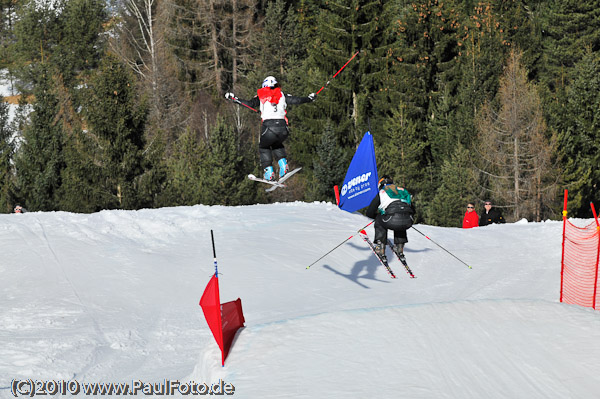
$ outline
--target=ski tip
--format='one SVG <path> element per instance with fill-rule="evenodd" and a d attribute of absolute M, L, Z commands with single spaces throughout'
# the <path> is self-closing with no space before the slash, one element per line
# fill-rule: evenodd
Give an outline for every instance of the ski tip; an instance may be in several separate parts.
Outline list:
<path fill-rule="evenodd" d="M 250 174 L 249 173 L 248 178 L 252 179 L 256 178 L 256 176 L 252 174 Z"/>

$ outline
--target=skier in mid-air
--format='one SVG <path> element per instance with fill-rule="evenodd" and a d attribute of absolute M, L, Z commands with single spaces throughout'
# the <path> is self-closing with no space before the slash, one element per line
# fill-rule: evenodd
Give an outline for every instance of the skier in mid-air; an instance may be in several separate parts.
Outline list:
<path fill-rule="evenodd" d="M 385 248 L 387 241 L 388 228 L 394 231 L 394 246 L 393 250 L 397 253 L 399 257 L 404 257 L 403 251 L 404 245 L 408 242 L 407 235 L 407 230 L 412 226 L 413 222 L 414 207 L 412 203 L 412 197 L 406 189 L 395 185 L 390 177 L 386 175 L 379 180 L 379 192 L 372 201 L 367 209 L 366 216 L 375 220 L 374 228 L 375 232 L 374 242 L 376 254 L 386 261 Z"/>
<path fill-rule="evenodd" d="M 262 88 L 257 90 L 257 95 L 250 101 L 237 98 L 234 94 L 230 92 L 225 94 L 226 99 L 243 104 L 249 108 L 260 108 L 262 122 L 259 146 L 260 161 L 264 172 L 264 180 L 275 181 L 275 173 L 272 165 L 274 157 L 277 162 L 279 167 L 279 178 L 281 179 L 289 170 L 286 152 L 283 143 L 287 138 L 289 134 L 288 123 L 286 116 L 286 111 L 287 105 L 296 105 L 310 102 L 315 100 L 316 96 L 313 92 L 304 98 L 282 93 L 280 86 L 277 81 L 273 76 L 267 76 L 262 83 Z"/>

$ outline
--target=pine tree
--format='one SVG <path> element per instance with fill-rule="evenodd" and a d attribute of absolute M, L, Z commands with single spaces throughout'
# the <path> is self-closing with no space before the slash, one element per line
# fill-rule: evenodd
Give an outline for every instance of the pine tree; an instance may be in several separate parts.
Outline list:
<path fill-rule="evenodd" d="M 201 203 L 209 205 L 236 205 L 252 203 L 255 183 L 247 179 L 248 170 L 247 159 L 251 156 L 246 146 L 240 146 L 239 140 L 232 128 L 225 123 L 223 119 L 219 118 L 209 137 L 206 157 L 202 163 L 202 173 L 200 177 L 201 193 Z"/>
<path fill-rule="evenodd" d="M 62 182 L 61 173 L 65 166 L 63 150 L 65 139 L 65 134 L 60 123 L 55 120 L 59 107 L 57 93 L 53 86 L 54 78 L 42 64 L 37 70 L 37 75 L 38 82 L 34 89 L 35 100 L 30 118 L 30 124 L 26 126 L 23 132 L 23 141 L 16 156 L 16 167 L 20 197 L 26 203 L 22 204 L 32 211 L 43 211 L 58 210 L 59 198 L 59 190 Z"/>
<path fill-rule="evenodd" d="M 102 178 L 98 183 L 108 198 L 102 203 L 102 209 L 112 209 L 116 208 L 135 209 L 140 205 L 141 201 L 139 190 L 139 178 L 144 172 L 143 166 L 144 158 L 143 152 L 145 145 L 144 133 L 147 114 L 147 107 L 144 101 L 140 102 L 135 91 L 131 74 L 127 68 L 115 56 L 107 55 L 101 64 L 96 76 L 90 81 L 88 99 L 84 112 L 88 126 L 88 133 L 94 137 L 101 152 L 101 156 L 98 160 L 102 168 Z"/>
<path fill-rule="evenodd" d="M 0 94 L 0 213 L 9 213 L 13 209 L 15 198 L 15 180 L 14 169 L 12 164 L 14 153 L 13 135 L 14 133 L 9 122 L 8 105 Z"/>
<path fill-rule="evenodd" d="M 432 106 L 430 117 L 427 121 L 427 128 L 429 139 L 431 146 L 432 159 L 437 163 L 441 163 L 449 159 L 460 140 L 458 135 L 457 128 L 454 124 L 454 116 L 455 108 L 453 105 L 453 98 L 447 86 L 444 86 L 436 104 Z"/>
<path fill-rule="evenodd" d="M 112 199 L 104 184 L 103 155 L 97 139 L 91 132 L 82 130 L 72 132 L 68 137 L 64 147 L 65 167 L 62 172 L 62 183 L 60 193 L 59 209 L 70 212 L 91 213 L 105 209 Z"/>
<path fill-rule="evenodd" d="M 327 89 L 321 92 L 318 100 L 321 116 L 325 110 L 325 117 L 333 121 L 338 142 L 344 147 L 357 146 L 364 132 L 368 130 L 371 111 L 370 96 L 378 91 L 380 84 L 373 74 L 374 52 L 382 45 L 383 35 L 383 25 L 381 19 L 385 12 L 384 2 L 379 0 L 373 1 L 357 0 L 349 1 L 334 0 L 320 3 L 315 25 L 319 27 L 314 34 L 309 49 L 311 67 L 318 70 L 317 80 L 314 87 L 318 87 L 329 80 L 359 49 L 361 53 L 339 74 Z M 306 139 L 318 144 L 308 133 Z M 314 128 L 307 127 L 307 131 L 315 132 Z M 316 127 L 322 131 L 323 125 Z"/>
<path fill-rule="evenodd" d="M 493 2 L 481 2 L 468 12 L 459 34 L 459 60 L 461 72 L 456 89 L 452 99 L 452 104 L 455 109 L 454 124 L 456 139 L 466 147 L 471 148 L 477 137 L 474 121 L 475 117 L 480 111 L 483 104 L 493 102 L 499 87 L 499 78 L 502 73 L 510 42 L 506 37 L 505 28 L 502 24 L 501 17 L 496 9 L 492 6 Z"/>
<path fill-rule="evenodd" d="M 477 187 L 477 183 L 476 174 L 472 166 L 468 150 L 459 144 L 450 158 L 446 159 L 441 167 L 440 176 L 441 184 L 437 189 L 430 205 L 427 210 L 427 214 L 425 219 L 426 223 L 441 226 L 454 227 L 461 226 L 461 223 L 464 211 L 464 206 L 469 202 L 473 202 L 476 197 Z"/>
<path fill-rule="evenodd" d="M 432 189 L 430 167 L 423 161 L 426 156 L 428 145 L 422 138 L 414 120 L 406 117 L 406 105 L 400 104 L 384 126 L 382 139 L 375 141 L 376 157 L 378 164 L 378 172 L 381 176 L 385 174 L 390 175 L 396 183 L 406 188 L 413 196 L 416 202 L 421 204 L 417 214 L 422 215 L 426 210 L 427 203 Z"/>
<path fill-rule="evenodd" d="M 16 40 L 14 30 L 14 26 L 17 20 L 16 16 L 16 12 L 26 0 L 0 0 L 0 14 L 3 18 L 0 18 L 0 69 L 4 69 L 11 65 L 14 60 L 12 60 L 11 47 L 13 47 Z"/>
<path fill-rule="evenodd" d="M 313 161 L 313 167 L 315 179 L 314 193 L 308 197 L 315 200 L 328 200 L 333 202 L 333 186 L 342 184 L 349 162 L 347 152 L 342 149 L 338 144 L 332 128 L 329 124 L 321 136 L 321 142 L 317 150 L 315 159 Z"/>
<path fill-rule="evenodd" d="M 586 53 L 588 48 L 595 52 L 600 50 L 600 9 L 596 0 L 550 0 L 544 9 L 545 13 L 540 15 L 542 19 L 544 34 L 544 46 L 547 59 L 548 72 L 546 73 L 547 83 L 553 93 L 557 88 L 568 85 L 570 76 L 568 72 Z"/>
<path fill-rule="evenodd" d="M 577 76 L 573 74 L 575 65 L 582 59 L 589 49 L 597 52 L 600 48 L 600 23 L 598 2 L 594 0 L 574 1 L 551 0 L 540 2 L 539 10 L 535 15 L 542 32 L 542 46 L 539 52 L 543 55 L 543 59 L 538 78 L 542 84 L 545 115 L 551 129 L 558 131 L 565 130 L 569 122 L 565 118 L 567 114 L 565 101 L 568 87 Z"/>
<path fill-rule="evenodd" d="M 54 5 L 49 2 L 41 2 L 29 1 L 19 8 L 17 14 L 17 20 L 14 27 L 15 39 L 14 47 L 16 59 L 22 64 L 44 62 L 48 62 L 54 51 L 57 47 L 61 37 L 60 10 L 63 4 L 63 1 L 57 1 Z"/>
<path fill-rule="evenodd" d="M 600 144 L 598 140 L 600 133 L 600 98 L 598 94 L 600 90 L 600 58 L 597 52 L 590 51 L 576 65 L 574 73 L 575 77 L 567 92 L 565 111 L 565 127 L 559 133 L 559 146 L 565 180 L 569 193 L 569 210 L 572 215 L 580 217 L 591 217 L 589 202 L 598 199 L 598 187 L 600 187 L 600 171 L 598 167 L 600 163 Z"/>
<path fill-rule="evenodd" d="M 91 211 L 101 209 L 98 200 L 98 174 L 94 169 L 96 160 L 89 148 L 90 139 L 84 136 L 80 112 L 85 96 L 82 92 L 87 92 L 85 83 L 89 72 L 97 66 L 104 49 L 103 38 L 103 24 L 106 20 L 105 2 L 98 0 L 73 0 L 73 1 L 41 2 L 29 2 L 19 10 L 19 20 L 15 27 L 16 42 L 14 47 L 16 60 L 21 65 L 22 93 L 26 98 L 31 86 L 36 91 L 52 92 L 56 105 L 46 111 L 54 114 L 45 116 L 57 131 L 61 131 L 60 166 L 60 185 L 54 187 L 55 191 L 52 207 L 74 211 Z M 43 70 L 45 75 L 51 75 L 53 80 L 41 82 L 37 70 Z M 30 141 L 37 139 L 30 137 Z"/>
<path fill-rule="evenodd" d="M 297 28 L 296 15 L 293 9 L 286 7 L 286 0 L 277 0 L 267 4 L 263 25 L 263 33 L 259 34 L 255 46 L 255 52 L 260 60 L 261 72 L 258 76 L 267 75 L 276 75 L 283 82 L 288 82 L 287 76 L 288 70 L 294 66 L 298 61 L 300 53 L 303 48 L 300 41 L 299 33 Z"/>
<path fill-rule="evenodd" d="M 58 18 L 60 34 L 56 47 L 52 49 L 53 53 L 51 61 L 57 66 L 62 75 L 66 87 L 74 87 L 78 85 L 76 77 L 83 72 L 96 68 L 103 53 L 104 45 L 103 40 L 105 36 L 101 34 L 104 30 L 103 25 L 107 19 L 107 14 L 105 8 L 105 2 L 101 0 L 70 0 L 65 2 Z"/>
<path fill-rule="evenodd" d="M 188 130 L 179 137 L 173 153 L 169 160 L 168 169 L 168 183 L 166 190 L 163 194 L 163 205 L 193 205 L 201 203 L 203 199 L 203 188 L 201 183 L 204 166 L 204 160 L 208 152 L 207 148 L 204 141 L 198 139 L 194 131 Z"/>
<path fill-rule="evenodd" d="M 401 118 L 393 129 L 386 128 L 384 140 L 393 140 L 394 144 L 384 143 L 390 150 L 384 158 L 389 157 L 393 159 L 393 148 L 412 146 L 411 154 L 402 156 L 410 158 L 412 172 L 398 160 L 393 161 L 411 183 L 407 187 L 422 203 L 421 209 L 425 210 L 439 183 L 439 169 L 444 159 L 440 149 L 451 153 L 453 149 L 444 146 L 456 142 L 455 132 L 451 130 L 451 116 L 456 106 L 452 100 L 457 84 L 457 76 L 460 72 L 458 60 L 460 51 L 458 30 L 462 27 L 455 2 L 441 2 L 437 1 L 417 2 L 400 1 L 394 3 L 393 22 L 385 45 L 389 46 L 384 91 L 390 104 L 402 106 L 391 113 L 389 109 L 384 115 L 390 118 Z M 405 142 L 409 136 L 412 143 Z"/>

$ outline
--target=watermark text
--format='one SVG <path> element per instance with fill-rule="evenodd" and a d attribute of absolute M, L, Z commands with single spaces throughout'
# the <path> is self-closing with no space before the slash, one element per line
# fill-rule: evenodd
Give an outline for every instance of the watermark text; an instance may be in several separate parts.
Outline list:
<path fill-rule="evenodd" d="M 11 392 L 14 397 L 29 397 L 51 395 L 56 396 L 60 395 L 109 396 L 115 395 L 128 396 L 152 396 L 156 395 L 167 396 L 186 396 L 190 395 L 203 396 L 217 396 L 232 395 L 236 392 L 233 384 L 220 380 L 213 384 L 197 383 L 193 381 L 182 382 L 178 380 L 164 380 L 160 382 L 152 383 L 135 380 L 130 383 L 86 383 L 75 380 L 44 380 L 22 379 L 13 379 L 11 385 Z"/>

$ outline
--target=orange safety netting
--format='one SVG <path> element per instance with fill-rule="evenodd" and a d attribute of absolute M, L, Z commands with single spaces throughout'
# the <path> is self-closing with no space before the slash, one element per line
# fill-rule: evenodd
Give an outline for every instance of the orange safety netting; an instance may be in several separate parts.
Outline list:
<path fill-rule="evenodd" d="M 595 221 L 584 227 L 578 227 L 563 217 L 563 249 L 561 271 L 561 302 L 595 308 L 600 302 L 598 287 L 598 260 L 600 245 L 599 229 Z"/>

